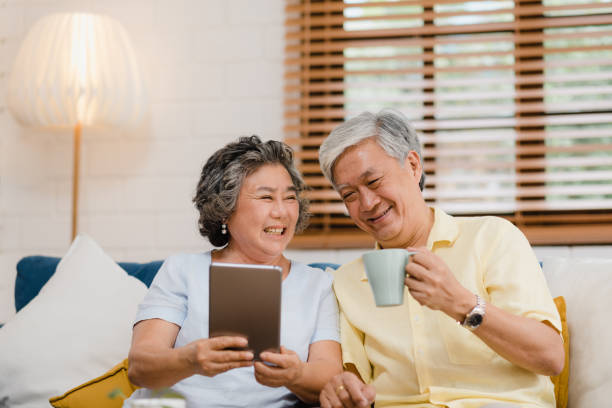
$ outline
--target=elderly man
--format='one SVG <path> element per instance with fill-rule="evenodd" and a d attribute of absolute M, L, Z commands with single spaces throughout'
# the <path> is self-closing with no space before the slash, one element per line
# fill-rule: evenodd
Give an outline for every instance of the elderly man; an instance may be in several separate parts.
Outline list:
<path fill-rule="evenodd" d="M 403 115 L 395 111 L 385 110 L 377 114 L 364 113 L 337 127 L 321 146 L 319 157 L 323 172 L 340 194 L 353 221 L 377 240 L 377 248 L 405 248 L 417 252 L 406 267 L 404 305 L 378 309 L 374 304 L 361 258 L 344 265 L 335 273 L 334 288 L 341 309 L 341 337 L 345 370 L 326 385 L 320 395 L 322 407 L 369 407 L 374 401 L 376 407 L 443 407 L 456 408 L 499 407 L 555 407 L 553 384 L 547 376 L 559 374 L 565 364 L 559 316 L 534 253 L 524 235 L 508 221 L 495 217 L 453 217 L 438 208 L 428 206 L 423 199 L 424 173 L 418 137 Z"/>

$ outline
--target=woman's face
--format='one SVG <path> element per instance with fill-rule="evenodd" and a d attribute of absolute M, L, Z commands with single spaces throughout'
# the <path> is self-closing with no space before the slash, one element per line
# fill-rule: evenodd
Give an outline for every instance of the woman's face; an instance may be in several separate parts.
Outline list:
<path fill-rule="evenodd" d="M 286 169 L 281 164 L 271 164 L 262 166 L 245 178 L 238 197 L 236 209 L 227 222 L 227 227 L 231 236 L 229 247 L 252 261 L 263 262 L 272 262 L 280 256 L 294 235 L 299 212 L 299 204 L 297 198 L 297 193 L 290 176 Z"/>

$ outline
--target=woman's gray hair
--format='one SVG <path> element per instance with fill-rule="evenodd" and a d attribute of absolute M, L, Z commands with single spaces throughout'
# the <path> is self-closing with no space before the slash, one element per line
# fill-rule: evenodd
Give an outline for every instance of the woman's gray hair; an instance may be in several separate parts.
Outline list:
<path fill-rule="evenodd" d="M 335 186 L 335 181 L 333 175 L 333 168 L 338 157 L 348 148 L 361 142 L 366 139 L 374 137 L 376 141 L 385 151 L 388 155 L 397 159 L 402 167 L 409 152 L 414 150 L 418 155 L 422 165 L 421 146 L 417 133 L 403 114 L 393 109 L 385 109 L 375 114 L 369 112 L 365 112 L 349 120 L 335 128 L 324 141 L 319 150 L 319 161 L 322 171 L 328 180 Z M 422 191 L 425 183 L 425 175 L 424 170 L 418 185 Z"/>
<path fill-rule="evenodd" d="M 296 233 L 304 230 L 308 222 L 308 200 L 302 193 L 307 187 L 300 174 L 293 163 L 293 152 L 291 148 L 282 142 L 271 140 L 263 143 L 258 136 L 253 135 L 249 137 L 242 137 L 236 142 L 231 143 L 215 152 L 207 161 L 202 170 L 193 201 L 199 213 L 199 230 L 201 235 L 206 238 L 215 246 L 224 246 L 229 242 L 231 231 L 221 234 L 221 227 L 234 212 L 239 194 L 245 178 L 262 166 L 269 164 L 280 164 L 287 170 L 295 187 L 299 206 L 299 213 L 296 225 Z"/>

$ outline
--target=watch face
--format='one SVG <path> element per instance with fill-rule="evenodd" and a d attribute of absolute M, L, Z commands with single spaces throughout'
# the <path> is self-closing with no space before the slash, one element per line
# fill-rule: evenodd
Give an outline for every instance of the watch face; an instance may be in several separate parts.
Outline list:
<path fill-rule="evenodd" d="M 482 323 L 483 319 L 483 316 L 480 314 L 474 314 L 470 316 L 468 320 L 468 325 L 473 327 L 477 327 L 478 326 Z"/>

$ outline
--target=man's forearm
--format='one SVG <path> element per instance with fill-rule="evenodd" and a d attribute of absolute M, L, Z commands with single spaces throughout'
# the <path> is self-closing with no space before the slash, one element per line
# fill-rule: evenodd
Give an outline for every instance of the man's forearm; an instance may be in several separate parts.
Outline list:
<path fill-rule="evenodd" d="M 487 304 L 484 319 L 481 325 L 474 330 L 475 334 L 497 353 L 514 364 L 533 372 L 549 376 L 559 374 L 564 367 L 564 352 L 562 338 L 553 328 L 542 322 L 529 318 L 514 315 L 491 304 Z"/>

